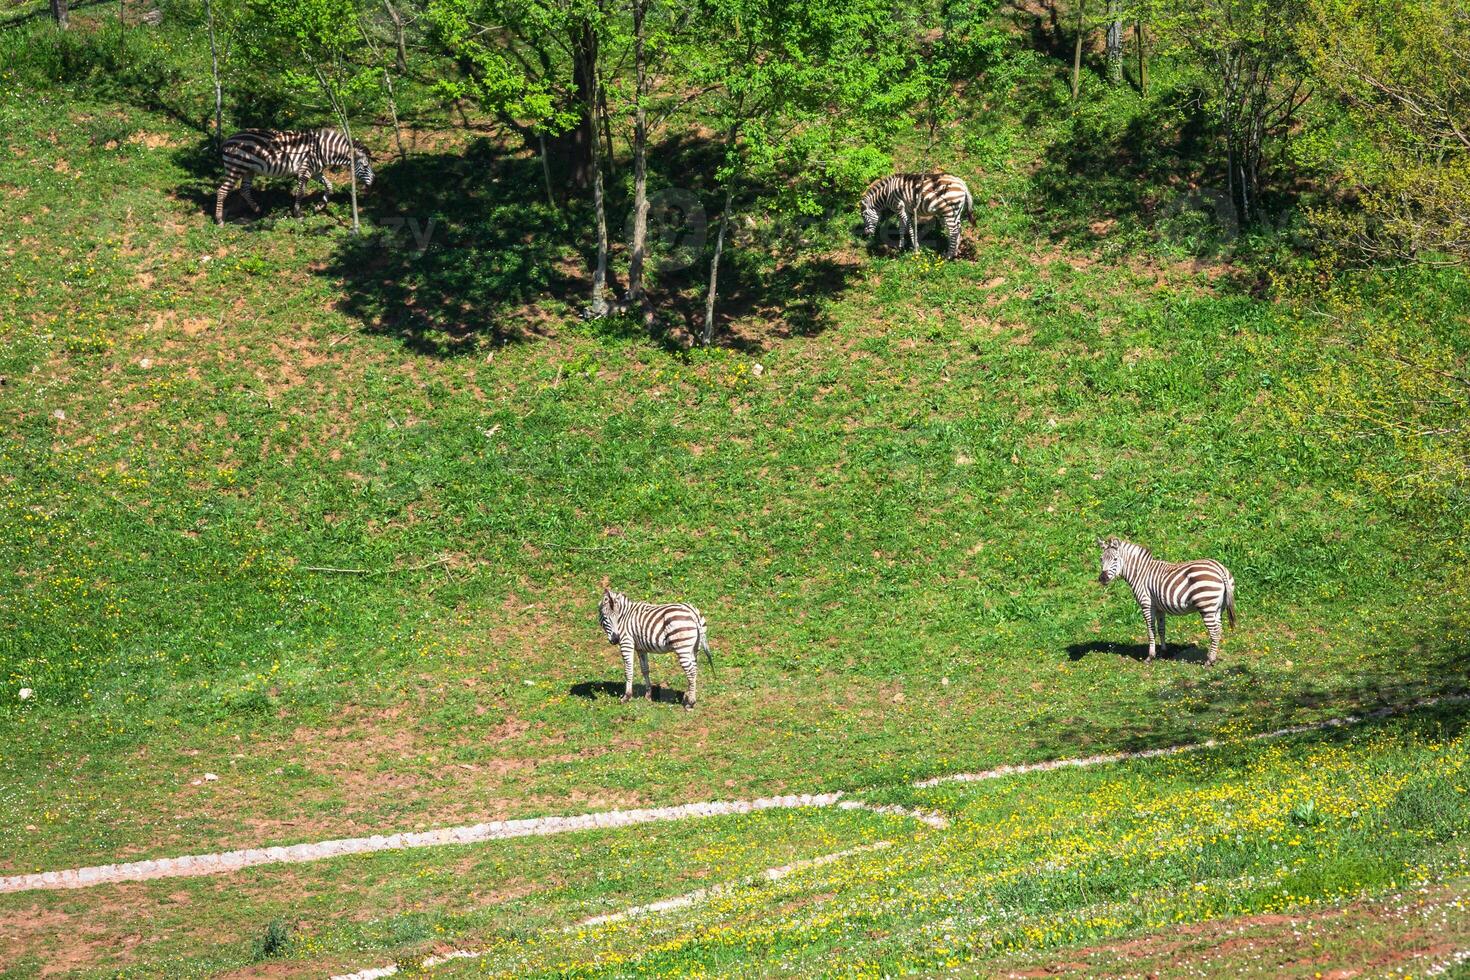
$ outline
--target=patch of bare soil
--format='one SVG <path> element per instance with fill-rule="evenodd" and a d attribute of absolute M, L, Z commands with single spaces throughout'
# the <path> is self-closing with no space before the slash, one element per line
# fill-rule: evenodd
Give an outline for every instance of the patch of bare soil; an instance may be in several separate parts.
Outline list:
<path fill-rule="evenodd" d="M 1470 881 L 1465 880 L 1416 893 L 1291 914 L 1263 914 L 1183 925 L 1171 931 L 1058 952 L 1052 958 L 997 972 L 1010 977 L 1039 977 L 1063 975 L 1154 977 L 1191 976 L 1244 976 L 1348 978 L 1383 975 L 1388 970 L 1416 972 L 1470 946 L 1470 919 L 1460 909 Z"/>

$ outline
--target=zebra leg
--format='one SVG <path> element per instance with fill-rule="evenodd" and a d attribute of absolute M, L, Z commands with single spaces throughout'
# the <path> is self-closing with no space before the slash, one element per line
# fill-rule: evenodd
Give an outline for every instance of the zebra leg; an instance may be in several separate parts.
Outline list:
<path fill-rule="evenodd" d="M 216 193 L 215 216 L 216 225 L 224 225 L 224 206 L 226 198 L 237 182 L 235 177 L 227 175 L 224 181 L 218 188 Z"/>
<path fill-rule="evenodd" d="M 253 212 L 257 215 L 261 213 L 261 209 L 253 197 L 252 188 L 252 184 L 253 174 L 247 172 L 242 179 L 240 189 L 240 193 Z"/>
<path fill-rule="evenodd" d="M 946 252 L 946 258 L 952 260 L 957 257 L 960 235 L 960 225 L 957 215 L 949 224 L 948 233 L 948 244 Z"/>
<path fill-rule="evenodd" d="M 678 655 L 679 664 L 687 677 L 688 687 L 683 699 L 683 705 L 686 710 L 691 710 L 695 705 L 697 698 L 697 648 L 692 645 L 689 649 L 680 651 Z"/>
<path fill-rule="evenodd" d="M 330 196 L 333 190 L 333 186 L 323 172 L 317 175 L 324 188 L 324 192 L 320 207 L 324 210 L 329 204 L 330 200 Z"/>
<path fill-rule="evenodd" d="M 909 221 L 906 209 L 900 206 L 897 211 L 899 226 L 899 237 L 897 249 L 900 254 L 904 250 L 906 237 L 909 232 Z"/>
<path fill-rule="evenodd" d="M 1155 613 L 1156 618 L 1159 653 L 1162 656 L 1167 656 L 1166 631 L 1166 614 L 1161 610 Z"/>
<path fill-rule="evenodd" d="M 1207 663 L 1212 666 L 1217 660 L 1222 637 L 1222 626 L 1218 609 L 1201 614 L 1210 639 L 1210 646 Z"/>
<path fill-rule="evenodd" d="M 910 223 L 910 232 L 909 237 L 912 250 L 917 255 L 920 251 L 920 244 L 918 238 L 918 234 L 920 226 L 920 219 L 917 212 L 911 216 Z"/>
<path fill-rule="evenodd" d="M 297 182 L 294 189 L 293 208 L 293 217 L 301 218 L 301 203 L 306 187 L 308 179 L 308 175 L 304 173 L 297 175 Z"/>
<path fill-rule="evenodd" d="M 1145 621 L 1146 627 L 1148 631 L 1148 650 L 1147 661 L 1153 661 L 1156 655 L 1154 617 L 1152 609 L 1150 605 L 1143 605 L 1141 608 Z"/>
<path fill-rule="evenodd" d="M 620 652 L 625 670 L 625 691 L 620 699 L 622 703 L 627 703 L 632 699 L 634 688 L 634 647 L 631 641 L 625 640 L 620 645 Z"/>
<path fill-rule="evenodd" d="M 637 653 L 645 688 L 644 698 L 649 701 L 653 701 L 653 687 L 651 683 L 649 660 L 647 652 L 643 651 Z"/>

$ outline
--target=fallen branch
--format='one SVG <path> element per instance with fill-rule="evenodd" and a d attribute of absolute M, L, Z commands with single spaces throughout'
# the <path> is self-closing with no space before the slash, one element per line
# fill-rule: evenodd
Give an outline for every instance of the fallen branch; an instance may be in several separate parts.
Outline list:
<path fill-rule="evenodd" d="M 445 564 L 451 560 L 447 555 L 434 560 L 411 566 L 376 569 L 317 566 L 301 566 L 299 570 L 305 572 L 339 574 L 365 575 L 370 576 L 391 574 L 421 570 Z"/>

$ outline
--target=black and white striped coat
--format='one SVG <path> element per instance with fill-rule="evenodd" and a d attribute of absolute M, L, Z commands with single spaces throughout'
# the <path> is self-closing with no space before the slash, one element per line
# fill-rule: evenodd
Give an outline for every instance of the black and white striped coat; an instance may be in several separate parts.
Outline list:
<path fill-rule="evenodd" d="M 323 204 L 328 203 L 333 187 L 324 174 L 325 168 L 351 165 L 357 180 L 363 187 L 371 186 L 374 179 L 370 153 L 366 148 L 333 128 L 298 131 L 248 130 L 234 134 L 225 141 L 222 148 L 225 176 L 216 193 L 215 218 L 217 224 L 223 224 L 225 199 L 236 186 L 253 212 L 260 213 L 251 191 L 252 180 L 257 176 L 277 177 L 292 176 L 296 178 L 292 213 L 299 218 L 301 211 L 301 200 L 309 179 L 317 178 L 324 186 Z"/>
<path fill-rule="evenodd" d="M 713 670 L 707 638 L 707 623 L 696 608 L 686 603 L 657 604 L 633 601 L 623 594 L 604 589 L 599 608 L 599 622 L 610 643 L 619 646 L 625 670 L 625 691 L 621 699 L 625 703 L 632 698 L 634 689 L 634 657 L 636 652 L 644 682 L 645 698 L 652 700 L 652 688 L 647 654 L 651 652 L 673 652 L 688 681 L 688 689 L 682 701 L 686 709 L 693 708 L 697 697 L 697 652 L 703 650 Z"/>
<path fill-rule="evenodd" d="M 1102 550 L 1100 581 L 1105 585 L 1120 576 L 1130 585 L 1149 629 L 1149 661 L 1156 656 L 1155 635 L 1159 652 L 1165 649 L 1165 616 L 1199 612 L 1210 637 L 1209 664 L 1217 661 L 1222 635 L 1221 614 L 1228 615 L 1230 626 L 1235 627 L 1235 584 L 1229 571 L 1219 562 L 1207 558 L 1173 564 L 1155 559 L 1147 548 L 1115 537 L 1097 541 Z"/>
<path fill-rule="evenodd" d="M 944 229 L 947 239 L 946 257 L 952 259 L 957 255 L 962 221 L 967 215 L 974 222 L 974 208 L 972 196 L 964 180 L 948 173 L 898 173 L 878 180 L 869 186 L 860 201 L 865 236 L 872 239 L 885 210 L 897 213 L 900 227 L 898 247 L 902 251 L 906 236 L 916 253 L 920 248 L 917 238 L 919 220 L 935 218 Z"/>

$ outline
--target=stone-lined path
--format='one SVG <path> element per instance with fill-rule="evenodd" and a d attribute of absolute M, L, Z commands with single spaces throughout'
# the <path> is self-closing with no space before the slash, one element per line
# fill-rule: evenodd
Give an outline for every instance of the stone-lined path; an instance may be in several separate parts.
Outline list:
<path fill-rule="evenodd" d="M 17 875 L 0 878 L 0 893 L 79 888 L 112 883 L 228 873 L 251 867 L 317 861 L 346 855 L 496 840 L 756 812 L 769 809 L 838 807 L 907 816 L 939 830 L 948 822 L 938 814 L 870 804 L 846 798 L 843 792 L 768 797 L 754 800 L 693 803 L 666 807 L 499 821 L 418 832 L 343 839 Z M 984 772 L 938 776 L 911 785 L 921 789 L 950 782 L 972 782 L 1068 767 L 1085 767 L 1206 750 L 1221 744 L 1214 739 L 1177 746 L 999 767 Z M 1470 695 L 1458 694 L 1437 698 L 1421 699 L 1402 706 L 1384 708 L 1361 716 L 1352 715 L 1251 735 L 1250 740 L 1266 740 L 1360 723 L 1442 703 L 1466 702 Z"/>
<path fill-rule="evenodd" d="M 703 888 L 675 897 L 613 913 L 586 918 L 563 928 L 563 933 L 692 906 L 706 900 L 755 883 L 778 881 L 798 871 L 828 865 L 855 855 L 889 847 L 891 841 L 879 841 L 873 843 L 764 870 L 756 874 L 730 882 Z M 417 969 L 428 970 L 453 960 L 479 958 L 486 954 L 481 950 L 459 949 L 428 956 L 418 962 Z M 354 973 L 334 976 L 330 980 L 377 980 L 397 974 L 401 967 L 391 964 Z"/>
<path fill-rule="evenodd" d="M 832 793 L 790 795 L 742 801 L 704 802 L 658 808 L 608 811 L 571 816 L 557 816 L 500 821 L 410 833 L 400 833 L 134 862 L 12 876 L 0 879 L 0 893 L 81 888 L 103 884 L 228 873 L 251 867 L 308 862 L 353 854 L 480 842 L 531 836 L 543 836 L 588 830 L 620 828 L 640 824 L 750 813 L 773 809 L 833 807 L 909 817 L 936 829 L 949 825 L 947 819 L 937 814 L 846 799 L 841 791 Z"/>

